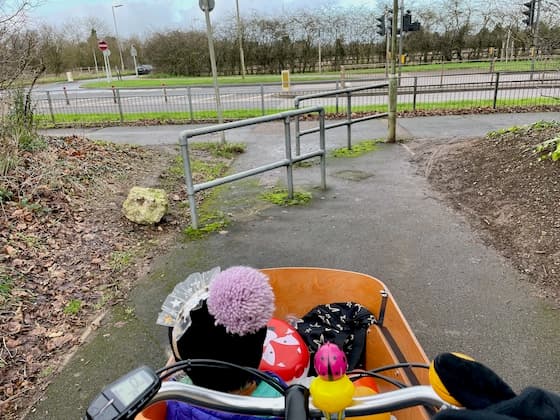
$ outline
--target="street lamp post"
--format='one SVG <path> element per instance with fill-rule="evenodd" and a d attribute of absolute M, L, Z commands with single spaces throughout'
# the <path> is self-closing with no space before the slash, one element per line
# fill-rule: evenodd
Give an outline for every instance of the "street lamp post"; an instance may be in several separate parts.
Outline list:
<path fill-rule="evenodd" d="M 214 0 L 199 0 L 199 5 L 205 14 L 206 26 L 209 50 L 215 95 L 218 120 L 218 124 L 223 124 L 223 116 L 217 76 L 217 70 L 215 54 L 213 41 L 211 21 L 210 20 L 210 12 L 214 7 Z M 221 144 L 226 144 L 225 132 L 221 130 Z"/>
<path fill-rule="evenodd" d="M 112 11 L 115 30 L 116 39 L 119 51 L 120 57 L 122 73 L 125 69 L 124 67 L 124 63 L 122 49 L 118 33 L 115 9 L 123 6 L 123 4 L 113 4 L 112 7 Z"/>
<path fill-rule="evenodd" d="M 319 73 L 322 73 L 322 65 L 321 46 L 321 30 L 319 26 L 318 33 L 318 67 Z"/>
<path fill-rule="evenodd" d="M 245 78 L 246 72 L 244 57 L 244 54 L 242 42 L 242 34 L 240 21 L 239 4 L 238 0 L 236 0 L 237 22 L 237 29 L 238 39 L 240 51 L 240 59 L 242 78 L 243 79 Z"/>

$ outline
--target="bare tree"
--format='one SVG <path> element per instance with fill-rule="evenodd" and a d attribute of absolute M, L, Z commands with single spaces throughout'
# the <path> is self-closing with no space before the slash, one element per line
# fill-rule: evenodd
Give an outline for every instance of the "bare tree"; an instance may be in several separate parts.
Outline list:
<path fill-rule="evenodd" d="M 34 5 L 29 1 L 9 1 L 7 2 L 0 2 L 0 89 L 5 89 L 9 87 L 27 72 L 34 74 L 43 68 L 38 62 L 36 53 L 37 41 L 37 35 L 33 32 L 25 29 L 26 17 L 26 12 Z"/>

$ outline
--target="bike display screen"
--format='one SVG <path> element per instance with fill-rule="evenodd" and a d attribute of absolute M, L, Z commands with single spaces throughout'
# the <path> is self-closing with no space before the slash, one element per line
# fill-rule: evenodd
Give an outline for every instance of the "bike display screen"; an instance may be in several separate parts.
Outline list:
<path fill-rule="evenodd" d="M 111 384 L 104 388 L 87 409 L 87 419 L 96 420 L 110 420 L 133 419 L 157 392 L 161 385 L 161 381 L 158 375 L 150 368 L 145 365 L 126 374 Z"/>
<path fill-rule="evenodd" d="M 113 384 L 107 389 L 110 391 L 119 399 L 123 406 L 128 406 L 134 402 L 135 400 L 143 395 L 147 389 L 150 389 L 153 385 L 153 377 L 143 370 L 139 370 L 135 375 L 122 378 L 122 380 Z"/>

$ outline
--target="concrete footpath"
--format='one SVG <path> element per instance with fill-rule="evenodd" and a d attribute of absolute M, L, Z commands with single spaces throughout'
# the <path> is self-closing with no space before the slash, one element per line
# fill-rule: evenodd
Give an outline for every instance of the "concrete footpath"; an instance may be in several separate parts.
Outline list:
<path fill-rule="evenodd" d="M 400 144 L 382 144 L 376 151 L 355 159 L 329 159 L 327 166 L 327 191 L 319 190 L 319 167 L 299 167 L 293 175 L 296 188 L 313 192 L 310 206 L 282 208 L 264 205 L 255 198 L 264 187 L 284 182 L 286 172 L 281 170 L 229 184 L 221 193 L 221 210 L 232 215 L 233 221 L 224 234 L 215 234 L 199 241 L 180 243 L 168 253 L 158 257 L 148 275 L 140 280 L 129 298 L 106 318 L 87 344 L 83 345 L 48 389 L 45 397 L 26 418 L 33 419 L 68 419 L 81 417 L 95 393 L 121 374 L 143 363 L 159 368 L 166 360 L 166 332 L 154 323 L 162 301 L 175 284 L 192 272 L 240 264 L 258 267 L 298 266 L 319 266 L 363 272 L 379 278 L 386 283 L 430 358 L 443 351 L 458 351 L 469 354 L 493 368 L 517 390 L 534 384 L 560 393 L 560 311 L 553 303 L 542 300 L 511 264 L 482 242 L 463 217 L 451 210 L 412 165 L 408 148 Z M 398 137 L 424 141 L 480 136 L 492 130 L 541 120 L 560 120 L 560 113 L 504 114 L 411 118 L 398 120 Z M 228 140 L 247 143 L 247 152 L 235 162 L 235 171 L 283 158 L 283 128 L 280 122 L 227 132 Z M 193 126 L 163 126 L 159 127 L 123 127 L 71 131 L 94 139 L 143 144 L 176 144 L 180 131 Z M 353 141 L 386 137 L 386 121 L 369 121 L 353 127 Z M 346 145 L 346 129 L 342 128 L 327 132 L 327 149 Z M 312 150 L 318 143 L 317 137 L 311 137 L 303 142 L 303 150 Z M 50 134 L 68 134 L 69 130 L 49 130 Z"/>

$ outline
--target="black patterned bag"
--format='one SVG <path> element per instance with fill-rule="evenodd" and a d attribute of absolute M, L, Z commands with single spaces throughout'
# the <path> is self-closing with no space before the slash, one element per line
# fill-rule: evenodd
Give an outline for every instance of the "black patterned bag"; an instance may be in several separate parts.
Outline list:
<path fill-rule="evenodd" d="M 343 302 L 316 306 L 301 319 L 296 322 L 295 327 L 306 343 L 312 357 L 322 343 L 330 342 L 337 344 L 346 354 L 349 370 L 363 367 L 363 359 L 365 348 L 367 330 L 369 326 L 376 323 L 374 315 L 362 305 L 354 302 Z M 316 375 L 311 362 L 309 376 Z"/>

